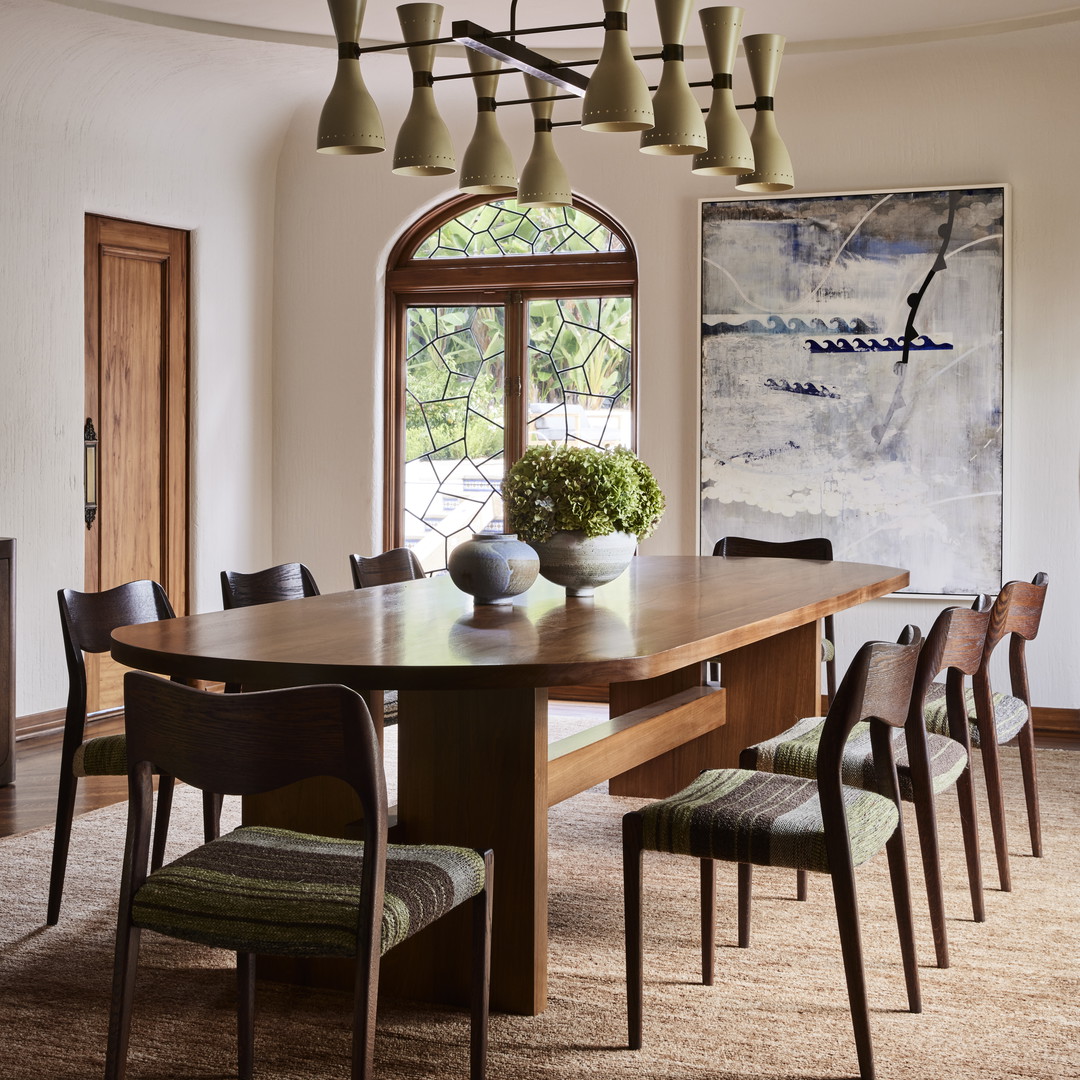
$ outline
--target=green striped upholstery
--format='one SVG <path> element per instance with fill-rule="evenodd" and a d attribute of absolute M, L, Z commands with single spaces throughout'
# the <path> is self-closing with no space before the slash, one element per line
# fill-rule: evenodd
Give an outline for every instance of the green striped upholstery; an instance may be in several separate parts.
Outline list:
<path fill-rule="evenodd" d="M 397 722 L 398 714 L 398 690 L 389 690 L 384 692 L 383 703 L 383 719 L 384 725 L 391 725 Z"/>
<path fill-rule="evenodd" d="M 637 812 L 643 820 L 644 849 L 692 856 L 823 872 L 828 872 L 824 830 L 816 782 L 805 778 L 745 770 L 708 770 L 677 795 L 646 806 Z M 875 793 L 844 786 L 843 795 L 851 837 L 853 865 L 860 865 L 881 849 L 897 827 L 900 815 L 891 800 Z"/>
<path fill-rule="evenodd" d="M 834 661 L 836 656 L 835 646 L 833 642 L 826 638 L 822 638 L 821 645 L 821 656 L 822 662 L 827 662 Z"/>
<path fill-rule="evenodd" d="M 357 841 L 320 837 L 268 827 L 242 827 L 191 852 L 152 873 L 133 899 L 133 924 L 171 936 L 237 951 L 295 956 L 355 956 L 364 843 Z M 484 888 L 484 858 L 472 849 L 441 846 L 388 846 L 382 923 L 382 954 L 479 892 Z"/>
<path fill-rule="evenodd" d="M 76 751 L 72 765 L 74 775 L 78 777 L 99 775 L 118 776 L 127 775 L 128 767 L 125 735 L 121 733 L 115 735 L 95 737 L 84 742 Z"/>
<path fill-rule="evenodd" d="M 1029 715 L 1028 707 L 1020 698 L 994 691 L 992 697 L 998 744 L 1008 742 L 1017 735 L 1027 722 Z M 938 683 L 932 683 L 926 695 L 925 718 L 928 730 L 945 735 L 949 735 L 949 729 L 945 698 L 945 685 Z M 973 688 L 965 689 L 965 700 L 968 713 L 972 722 L 969 726 L 972 747 L 980 746 L 979 730 L 975 724 L 975 709 Z"/>
<path fill-rule="evenodd" d="M 741 762 L 744 766 L 757 770 L 812 778 L 816 776 L 818 745 L 825 718 L 813 717 L 801 720 L 780 735 L 745 749 Z M 872 791 L 876 786 L 869 723 L 863 722 L 854 726 L 845 747 L 842 763 L 842 779 L 845 784 Z M 933 791 L 937 793 L 949 789 L 962 773 L 967 763 L 967 754 L 961 744 L 946 736 L 928 733 L 927 738 Z M 893 751 L 901 796 L 905 801 L 914 802 L 914 791 L 905 732 L 899 728 L 893 736 Z"/>

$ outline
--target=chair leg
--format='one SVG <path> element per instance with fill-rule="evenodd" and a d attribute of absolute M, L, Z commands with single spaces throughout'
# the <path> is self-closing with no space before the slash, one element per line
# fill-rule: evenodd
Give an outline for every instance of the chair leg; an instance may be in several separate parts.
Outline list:
<path fill-rule="evenodd" d="M 738 947 L 743 948 L 750 947 L 751 927 L 752 895 L 753 868 L 752 864 L 739 862 L 738 867 Z"/>
<path fill-rule="evenodd" d="M 714 985 L 715 965 L 714 959 L 715 953 L 715 862 L 711 859 L 701 859 L 700 864 L 701 902 L 701 950 L 702 984 L 707 985 Z"/>
<path fill-rule="evenodd" d="M 900 824 L 887 844 L 886 848 L 906 985 L 909 1011 L 915 1013 L 922 1012 L 920 985 L 915 940 L 909 877 L 907 867 L 906 848 L 902 826 Z"/>
<path fill-rule="evenodd" d="M 470 1048 L 470 1080 L 482 1080 L 486 1077 L 489 1015 L 490 980 L 490 946 L 492 911 L 493 855 L 490 850 L 485 853 L 485 886 L 483 892 L 473 899 L 472 922 L 473 961 L 471 1007 Z"/>
<path fill-rule="evenodd" d="M 374 1052 L 380 958 L 378 938 L 380 922 L 376 921 L 373 940 L 364 940 L 364 935 L 360 936 L 356 961 L 356 974 L 354 988 L 354 1007 L 351 1080 L 371 1080 L 374 1076 Z"/>
<path fill-rule="evenodd" d="M 983 923 L 986 917 L 982 881 L 978 829 L 973 779 L 970 764 L 970 755 L 969 763 L 957 781 L 956 787 L 959 806 L 967 869 L 974 921 Z"/>
<path fill-rule="evenodd" d="M 223 799 L 222 795 L 206 791 L 202 791 L 204 837 L 207 843 L 220 837 L 220 821 Z"/>
<path fill-rule="evenodd" d="M 992 729 L 988 734 L 980 739 L 984 770 L 1000 885 L 1002 891 L 1011 892 L 1011 877 L 999 754 L 995 734 Z"/>
<path fill-rule="evenodd" d="M 808 872 L 804 870 L 798 870 L 796 881 L 796 897 L 798 901 L 805 902 L 808 897 Z"/>
<path fill-rule="evenodd" d="M 253 1074 L 254 1046 L 255 975 L 256 967 L 256 954 L 242 952 L 237 954 L 237 983 L 238 997 L 237 1028 L 238 1080 L 251 1080 Z"/>
<path fill-rule="evenodd" d="M 74 807 L 78 781 L 72 769 L 70 755 L 64 754 L 61 759 L 57 806 L 47 911 L 47 925 L 55 925 L 58 921 L 64 886 Z"/>
<path fill-rule="evenodd" d="M 624 915 L 627 992 L 628 1045 L 630 1049 L 640 1049 L 642 1045 L 643 1007 L 643 942 L 642 909 L 642 820 L 638 814 L 631 812 L 623 816 L 623 847 Z"/>
<path fill-rule="evenodd" d="M 1018 734 L 1018 738 L 1032 851 L 1034 857 L 1042 857 L 1041 823 L 1038 798 L 1035 749 L 1032 722 L 1030 718 Z"/>
<path fill-rule="evenodd" d="M 137 927 L 118 928 L 117 937 L 105 1067 L 105 1080 L 124 1080 L 129 1040 L 136 972 L 141 931 Z"/>
<path fill-rule="evenodd" d="M 174 788 L 174 777 L 163 773 L 159 776 L 157 805 L 156 809 L 150 867 L 152 871 L 159 869 L 163 864 L 170 820 Z"/>
<path fill-rule="evenodd" d="M 838 869 L 834 868 L 831 873 L 837 919 L 861 1080 L 874 1080 L 874 1069 L 865 976 L 862 954 L 857 900 L 853 868 L 849 864 Z"/>

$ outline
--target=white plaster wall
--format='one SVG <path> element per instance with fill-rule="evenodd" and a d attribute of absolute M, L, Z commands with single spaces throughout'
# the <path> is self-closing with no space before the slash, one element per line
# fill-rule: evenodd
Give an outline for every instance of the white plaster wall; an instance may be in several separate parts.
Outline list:
<path fill-rule="evenodd" d="M 296 66 L 316 65 L 312 50 L 255 45 L 142 26 L 37 0 L 4 0 L 0 7 L 0 428 L 0 533 L 18 539 L 17 710 L 20 716 L 62 706 L 67 692 L 55 592 L 62 586 L 83 587 L 84 529 L 82 520 L 83 332 L 83 227 L 88 211 L 192 230 L 191 353 L 192 608 L 220 608 L 219 569 L 239 562 L 266 563 L 271 553 L 271 324 L 275 165 L 283 129 L 298 91 L 286 85 Z"/>
<path fill-rule="evenodd" d="M 1078 533 L 1078 438 L 1072 414 L 1080 380 L 1070 341 L 1080 280 L 1080 227 L 1070 189 L 1080 170 L 1080 147 L 1070 124 L 1080 108 L 1080 82 L 1075 73 L 1080 27 L 1073 25 L 937 44 L 786 58 L 777 99 L 781 126 L 795 162 L 799 192 L 1000 182 L 1013 185 L 1012 367 L 1008 412 L 1008 481 L 1004 559 L 1006 576 L 1030 578 L 1037 569 L 1050 572 L 1051 590 L 1041 637 L 1029 651 L 1036 704 L 1057 707 L 1080 706 L 1080 678 L 1072 661 L 1071 614 L 1080 599 L 1075 550 Z M 346 553 L 377 550 L 381 542 L 382 273 L 389 244 L 423 207 L 453 191 L 453 179 L 419 180 L 391 177 L 388 156 L 325 159 L 311 151 L 317 106 L 314 95 L 295 117 L 279 164 L 276 254 L 274 558 L 305 558 L 325 588 L 347 587 Z M 667 518 L 644 550 L 659 554 L 697 551 L 698 368 L 696 279 L 698 199 L 734 192 L 729 181 L 693 177 L 684 162 L 638 155 L 633 136 L 591 135 L 570 129 L 558 133 L 559 147 L 576 189 L 621 219 L 635 240 L 641 264 L 640 318 L 639 450 L 654 468 L 670 502 Z M 928 628 L 941 602 L 886 599 L 839 619 L 842 660 L 865 638 L 894 636 L 908 619 Z M 438 97 L 461 154 L 471 128 L 472 95 L 460 84 L 441 84 Z M 528 122 L 506 110 L 499 117 L 521 165 L 527 152 Z M 391 139 L 404 109 L 379 94 Z M 393 81 L 370 76 L 370 85 L 409 84 L 400 68 Z"/>

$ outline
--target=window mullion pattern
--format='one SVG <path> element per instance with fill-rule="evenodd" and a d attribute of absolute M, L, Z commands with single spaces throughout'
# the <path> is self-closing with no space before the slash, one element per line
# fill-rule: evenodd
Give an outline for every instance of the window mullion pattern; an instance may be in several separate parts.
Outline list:
<path fill-rule="evenodd" d="M 501 484 L 504 467 L 505 313 L 502 305 L 416 305 L 406 309 L 404 524 L 405 541 L 429 573 L 445 569 L 450 550 L 476 532 L 502 532 Z"/>
<path fill-rule="evenodd" d="M 631 390 L 633 310 L 631 297 L 575 298 L 532 300 L 529 305 L 528 443 L 580 443 L 599 447 L 632 446 Z"/>

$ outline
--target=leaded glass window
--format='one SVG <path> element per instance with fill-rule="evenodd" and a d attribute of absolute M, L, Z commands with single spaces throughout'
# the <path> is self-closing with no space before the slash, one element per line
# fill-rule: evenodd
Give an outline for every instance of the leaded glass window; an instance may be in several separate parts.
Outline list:
<path fill-rule="evenodd" d="M 588 208 L 524 208 L 509 200 L 484 203 L 474 199 L 456 201 L 403 239 L 387 276 L 395 329 L 389 354 L 388 451 L 391 462 L 387 546 L 410 545 L 428 572 L 443 570 L 451 549 L 474 533 L 505 531 L 500 488 L 505 469 L 530 443 L 575 442 L 598 446 L 633 446 L 634 302 L 637 266 L 623 234 Z M 468 278 L 455 272 L 468 259 Z"/>

